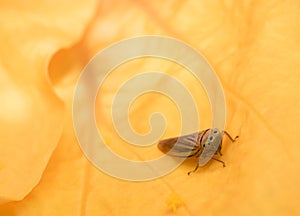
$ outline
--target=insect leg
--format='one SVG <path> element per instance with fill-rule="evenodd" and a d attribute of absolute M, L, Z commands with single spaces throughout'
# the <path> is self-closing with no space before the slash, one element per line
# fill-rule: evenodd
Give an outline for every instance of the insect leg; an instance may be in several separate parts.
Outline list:
<path fill-rule="evenodd" d="M 224 155 L 221 153 L 221 148 L 219 148 L 218 152 L 220 156 Z"/>
<path fill-rule="evenodd" d="M 194 170 L 191 171 L 186 174 L 190 175 L 190 173 L 194 172 L 198 169 L 199 165 L 198 162 Z"/>
<path fill-rule="evenodd" d="M 237 136 L 233 139 L 229 133 L 225 131 L 224 130 L 224 134 L 228 136 L 229 139 L 233 142 L 237 141 L 235 140 L 240 136 Z"/>
<path fill-rule="evenodd" d="M 223 162 L 223 161 L 213 157 L 211 158 L 223 164 L 223 167 L 225 167 L 225 162 Z"/>
<path fill-rule="evenodd" d="M 221 156 L 223 155 L 221 151 L 222 147 L 222 145 L 220 145 L 216 153 L 215 154 L 219 153 L 220 157 Z"/>

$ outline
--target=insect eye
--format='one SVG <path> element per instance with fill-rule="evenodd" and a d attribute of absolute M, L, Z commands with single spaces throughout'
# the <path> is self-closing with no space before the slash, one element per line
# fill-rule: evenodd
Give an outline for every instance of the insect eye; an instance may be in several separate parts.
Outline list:
<path fill-rule="evenodd" d="M 214 137 L 213 136 L 209 136 L 208 140 L 209 138 L 209 141 L 213 141 Z"/>
<path fill-rule="evenodd" d="M 219 133 L 217 132 L 219 131 L 215 129 L 213 132 L 215 134 Z"/>

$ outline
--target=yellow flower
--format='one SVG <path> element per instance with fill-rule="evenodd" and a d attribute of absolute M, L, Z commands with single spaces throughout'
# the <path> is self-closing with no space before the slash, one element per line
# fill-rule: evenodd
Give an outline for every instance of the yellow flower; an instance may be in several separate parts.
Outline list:
<path fill-rule="evenodd" d="M 298 200 L 300 178 L 298 172 L 300 164 L 299 159 L 300 85 L 300 36 L 300 9 L 298 1 L 217 1 L 128 1 L 80 1 L 25 1 L 2 1 L 0 11 L 0 209 L 0 215 L 164 215 L 170 213 L 164 201 L 168 194 L 176 193 L 185 203 L 184 208 L 178 208 L 178 213 L 184 215 L 299 215 Z M 138 183 L 120 180 L 107 175 L 96 168 L 85 157 L 79 146 L 73 129 L 72 114 L 73 93 L 82 70 L 91 58 L 102 49 L 122 39 L 147 34 L 165 35 L 177 38 L 191 45 L 206 57 L 221 80 L 225 93 L 227 105 L 227 131 L 240 137 L 236 144 L 224 139 L 222 160 L 226 161 L 226 169 L 213 161 L 188 177 L 186 173 L 194 168 L 196 160 L 188 160 L 173 172 L 156 180 Z M 201 128 L 210 127 L 212 113 L 206 108 L 209 104 L 204 91 L 192 76 L 181 72 L 186 69 L 167 61 L 144 58 L 123 64 L 109 75 L 100 89 L 96 104 L 96 114 L 97 125 L 111 149 L 123 157 L 135 160 L 149 160 L 161 156 L 155 145 L 142 149 L 128 144 L 118 136 L 113 124 L 111 112 L 114 97 L 124 82 L 141 71 L 160 70 L 179 79 L 194 96 L 201 118 Z M 150 93 L 136 99 L 129 109 L 128 117 L 132 127 L 137 133 L 146 134 L 152 129 L 148 119 L 153 112 L 160 112 L 164 114 L 166 121 L 165 137 L 178 135 L 180 128 L 180 114 L 172 101 L 158 94 Z M 169 205 L 175 209 L 180 203 L 177 198 Z M 169 85 L 166 81 L 156 85 Z M 125 119 L 116 119 L 120 123 Z M 134 90 L 129 88 L 128 93 Z"/>

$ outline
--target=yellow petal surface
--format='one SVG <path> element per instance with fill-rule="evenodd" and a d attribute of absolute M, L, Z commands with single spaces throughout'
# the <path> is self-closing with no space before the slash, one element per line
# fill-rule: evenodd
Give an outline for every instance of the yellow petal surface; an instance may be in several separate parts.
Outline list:
<path fill-rule="evenodd" d="M 5 3 L 1 9 L 1 64 L 0 97 L 4 102 L 1 108 L 0 196 L 1 202 L 14 201 L 0 205 L 0 215 L 219 215 L 299 215 L 300 181 L 300 153 L 298 128 L 300 120 L 300 36 L 300 5 L 296 0 L 282 1 L 189 1 L 102 1 L 98 4 L 78 2 L 42 4 Z M 121 39 L 145 34 L 152 34 L 172 36 L 189 44 L 205 55 L 219 76 L 225 92 L 227 105 L 227 131 L 240 137 L 236 143 L 230 143 L 229 139 L 224 139 L 222 160 L 226 161 L 226 169 L 215 160 L 188 177 L 187 172 L 194 168 L 196 160 L 188 160 L 173 172 L 156 180 L 138 183 L 125 181 L 108 176 L 94 167 L 85 157 L 80 149 L 73 130 L 72 113 L 73 92 L 78 78 L 85 65 L 98 51 Z M 164 60 L 140 59 L 120 66 L 105 81 L 99 92 L 96 105 L 96 117 L 99 129 L 112 150 L 125 158 L 137 160 L 153 159 L 161 155 L 155 146 L 141 149 L 129 145 L 118 136 L 111 118 L 111 109 L 114 96 L 125 81 L 142 71 L 160 70 L 181 80 L 195 98 L 201 118 L 201 128 L 209 127 L 211 114 L 206 108 L 208 104 L 204 91 L 200 89 L 195 80 L 180 67 Z M 168 124 L 163 138 L 177 135 L 180 130 L 180 115 L 173 102 L 157 94 L 145 94 L 132 103 L 128 115 L 132 127 L 136 132 L 144 134 L 150 130 L 149 116 L 155 112 L 163 113 Z M 159 81 L 156 85 L 169 85 Z M 135 89 L 128 88 L 129 93 Z M 116 119 L 120 122 L 125 119 Z"/>
<path fill-rule="evenodd" d="M 0 155 L 0 203 L 23 199 L 39 182 L 51 155 L 60 139 L 65 119 L 64 103 L 54 91 L 47 68 L 52 55 L 59 49 L 68 47 L 79 39 L 88 21 L 93 14 L 94 5 L 85 7 L 85 3 L 80 3 L 60 2 L 60 7 L 54 2 L 46 4 L 42 4 L 35 2 L 1 1 L 0 18 L 0 41 L 1 45 L 0 52 L 0 98 L 1 102 L 0 113 L 0 144 L 1 148 Z"/>

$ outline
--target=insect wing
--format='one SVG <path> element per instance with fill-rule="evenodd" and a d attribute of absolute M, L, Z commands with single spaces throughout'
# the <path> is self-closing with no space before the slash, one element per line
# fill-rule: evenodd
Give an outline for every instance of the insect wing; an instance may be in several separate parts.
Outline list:
<path fill-rule="evenodd" d="M 222 134 L 218 129 L 214 129 L 209 131 L 209 136 L 204 140 L 202 141 L 206 144 L 204 145 L 203 146 L 203 150 L 199 158 L 199 166 L 203 166 L 208 163 L 218 150 L 222 142 Z"/>
<path fill-rule="evenodd" d="M 179 157 L 191 157 L 195 155 L 200 149 L 201 147 L 198 141 L 199 136 L 198 132 L 191 134 L 173 138 L 166 139 L 159 142 L 158 147 L 161 151 L 169 155 Z"/>

